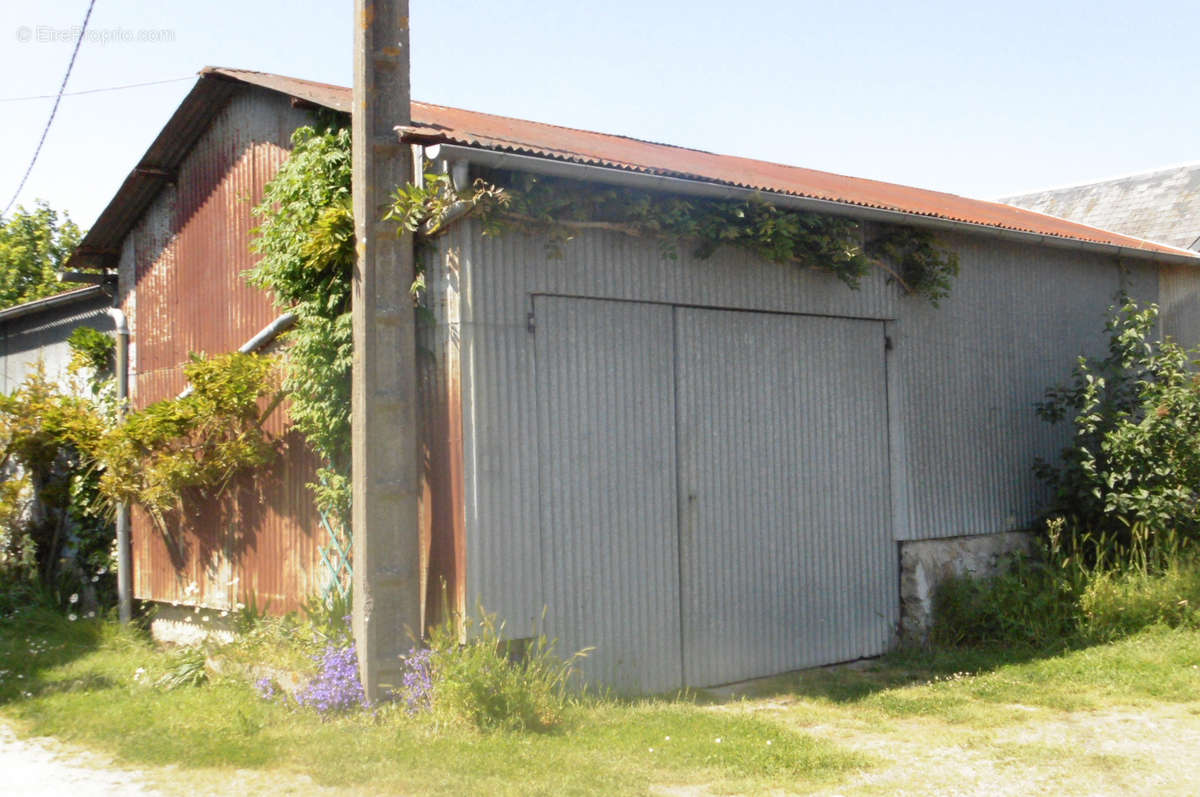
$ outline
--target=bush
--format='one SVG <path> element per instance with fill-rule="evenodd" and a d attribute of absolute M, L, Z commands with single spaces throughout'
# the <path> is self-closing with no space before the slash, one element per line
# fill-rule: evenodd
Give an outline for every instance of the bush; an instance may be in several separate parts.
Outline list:
<path fill-rule="evenodd" d="M 1071 443 L 1063 450 L 1061 465 L 1038 461 L 1034 470 L 1055 490 L 1050 514 L 1066 518 L 1071 527 L 1101 536 L 1112 545 L 1098 554 L 1119 556 L 1131 547 L 1153 548 L 1155 539 L 1169 532 L 1200 540 L 1200 379 L 1192 369 L 1194 355 L 1171 341 L 1150 341 L 1159 314 L 1154 304 L 1143 310 L 1123 296 L 1120 309 L 1110 308 L 1108 353 L 1101 359 L 1079 358 L 1070 385 L 1051 388 L 1038 408 L 1039 415 L 1052 424 L 1069 418 L 1074 427 Z"/>

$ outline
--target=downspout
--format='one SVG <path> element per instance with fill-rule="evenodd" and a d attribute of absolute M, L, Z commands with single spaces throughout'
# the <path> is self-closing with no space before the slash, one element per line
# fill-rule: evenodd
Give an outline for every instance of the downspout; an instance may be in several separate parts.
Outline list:
<path fill-rule="evenodd" d="M 129 504 L 123 501 L 116 504 L 117 584 L 119 620 L 123 625 L 132 621 L 132 555 Z M 118 308 L 109 308 L 108 313 L 114 322 L 117 339 L 115 368 L 117 401 L 119 417 L 123 419 L 127 413 L 129 380 L 128 369 L 128 352 L 130 332 L 125 314 Z"/>

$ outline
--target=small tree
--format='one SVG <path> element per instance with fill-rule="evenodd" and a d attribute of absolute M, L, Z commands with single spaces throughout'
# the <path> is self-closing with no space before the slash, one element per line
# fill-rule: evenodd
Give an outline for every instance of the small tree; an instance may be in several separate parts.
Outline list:
<path fill-rule="evenodd" d="M 1200 538 L 1200 378 L 1191 368 L 1195 355 L 1171 341 L 1151 341 L 1159 314 L 1154 304 L 1142 309 L 1123 296 L 1119 308 L 1110 308 L 1108 353 L 1098 360 L 1080 357 L 1069 385 L 1051 388 L 1037 408 L 1040 416 L 1053 424 L 1068 418 L 1075 425 L 1071 443 L 1063 450 L 1061 464 L 1038 461 L 1034 471 L 1054 489 L 1052 513 L 1066 517 L 1079 531 L 1105 533 L 1122 549 L 1135 543 L 1150 543 L 1168 533 Z"/>
<path fill-rule="evenodd" d="M 64 212 L 61 216 L 44 202 L 39 201 L 31 212 L 21 207 L 8 219 L 0 218 L 0 309 L 58 293 L 76 286 L 58 281 L 57 274 L 82 237 L 81 231 Z"/>

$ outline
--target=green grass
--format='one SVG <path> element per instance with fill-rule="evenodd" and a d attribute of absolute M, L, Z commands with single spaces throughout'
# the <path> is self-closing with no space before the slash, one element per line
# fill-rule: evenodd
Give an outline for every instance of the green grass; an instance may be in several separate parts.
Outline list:
<path fill-rule="evenodd" d="M 30 731 L 98 748 L 136 766 L 174 765 L 208 771 L 259 770 L 283 777 L 306 776 L 319 785 L 373 792 L 540 794 L 644 793 L 652 786 L 700 786 L 714 792 L 808 791 L 849 782 L 888 764 L 886 757 L 864 747 L 866 738 L 911 742 L 913 736 L 993 755 L 1010 767 L 1039 767 L 1049 774 L 1108 767 L 1131 776 L 1145 767 L 1135 760 L 998 738 L 998 729 L 1018 727 L 1069 712 L 1176 704 L 1200 706 L 1200 631 L 1158 626 L 1117 642 L 1047 655 L 998 650 L 900 651 L 862 668 L 814 670 L 757 683 L 745 698 L 717 700 L 703 692 L 690 698 L 628 701 L 601 699 L 574 702 L 556 729 L 543 733 L 438 728 L 393 708 L 331 720 L 261 699 L 252 687 L 237 679 L 213 677 L 208 684 L 167 689 L 163 678 L 178 666 L 179 656 L 158 650 L 138 634 L 98 622 L 70 622 L 50 612 L 34 612 L 0 623 L 0 713 Z"/>
<path fill-rule="evenodd" d="M 704 784 L 728 791 L 755 791 L 783 784 L 822 784 L 870 763 L 869 758 L 755 712 L 678 700 L 621 701 L 601 699 L 574 702 L 556 729 L 542 733 L 437 728 L 392 706 L 369 714 L 323 720 L 314 713 L 264 701 L 250 685 L 231 678 L 212 678 L 207 684 L 166 689 L 165 682 L 181 657 L 159 651 L 137 634 L 97 622 L 69 622 L 50 613 L 39 613 L 0 625 L 0 712 L 30 731 L 102 749 L 135 766 L 174 765 L 191 768 L 260 769 L 307 775 L 318 784 L 386 792 L 556 794 L 645 791 L 653 784 Z"/>

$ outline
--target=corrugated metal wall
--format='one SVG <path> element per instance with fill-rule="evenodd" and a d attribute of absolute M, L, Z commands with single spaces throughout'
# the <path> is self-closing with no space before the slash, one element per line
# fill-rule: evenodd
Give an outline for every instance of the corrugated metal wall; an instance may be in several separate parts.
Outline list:
<path fill-rule="evenodd" d="M 621 416 L 646 440 L 654 440 L 656 407 L 659 340 L 627 341 L 618 318 L 584 320 L 567 311 L 573 298 L 603 299 L 672 305 L 677 313 L 742 310 L 851 319 L 891 343 L 885 366 L 835 354 L 850 338 L 815 333 L 825 360 L 814 367 L 850 381 L 861 366 L 862 394 L 846 400 L 849 382 L 839 384 L 841 407 L 884 417 L 885 427 L 845 426 L 843 416 L 819 416 L 815 427 L 790 429 L 783 423 L 748 442 L 762 461 L 797 470 L 813 465 L 777 446 L 792 433 L 796 448 L 817 449 L 829 473 L 858 467 L 861 489 L 831 495 L 822 517 L 839 527 L 812 539 L 813 571 L 773 570 L 757 548 L 728 538 L 751 527 L 766 529 L 763 550 L 788 551 L 792 507 L 753 501 L 768 492 L 769 474 L 747 459 L 742 488 L 727 486 L 724 521 L 686 566 L 680 594 L 722 572 L 720 550 L 745 552 L 745 558 L 723 571 L 731 589 L 743 590 L 765 618 L 780 617 L 779 592 L 803 590 L 811 633 L 768 635 L 755 655 L 782 667 L 822 663 L 882 650 L 895 623 L 896 566 L 894 541 L 995 532 L 1022 527 L 1035 519 L 1043 495 L 1030 470 L 1035 456 L 1055 457 L 1066 433 L 1040 422 L 1033 409 L 1049 385 L 1067 378 L 1079 352 L 1099 352 L 1107 307 L 1122 286 L 1144 301 L 1159 299 L 1159 276 L 1152 267 L 1123 268 L 1114 258 L 972 236 L 943 236 L 962 256 L 962 273 L 940 308 L 904 296 L 880 274 L 871 275 L 856 293 L 828 274 L 759 262 L 738 252 L 723 251 L 707 261 L 663 258 L 655 243 L 602 232 L 579 235 L 558 259 L 549 256 L 545 241 L 518 235 L 482 239 L 477 225 L 467 221 L 441 239 L 442 256 L 455 263 L 455 283 L 461 292 L 460 325 L 467 604 L 498 611 L 514 638 L 531 634 L 544 605 L 575 619 L 553 627 L 573 645 L 591 644 L 589 634 L 608 634 L 619 654 L 589 666 L 609 682 L 622 682 L 622 662 L 645 684 L 670 683 L 674 665 L 650 646 L 629 654 L 657 598 L 644 589 L 631 606 L 628 583 L 660 569 L 662 557 L 617 538 L 600 546 L 595 519 L 611 515 L 637 540 L 652 532 L 641 521 L 668 512 L 649 482 L 632 495 L 604 480 L 650 455 L 608 430 L 608 468 L 577 469 L 597 444 L 575 413 Z M 713 359 L 734 359 L 759 377 L 699 389 L 693 412 L 717 431 L 731 402 L 760 402 L 766 417 L 806 414 L 802 367 L 790 374 L 772 371 L 764 358 L 786 334 L 764 329 L 738 343 L 727 335 L 706 339 Z M 696 639 L 685 656 L 684 673 L 692 684 L 741 676 L 752 668 L 739 658 L 746 643 L 734 629 L 756 613 L 721 607 L 717 578 L 706 604 L 702 598 L 681 617 L 727 612 L 727 631 Z M 740 421 L 736 413 L 697 456 L 707 463 L 724 456 Z M 559 401 L 541 392 L 564 379 L 593 404 Z M 761 383 L 798 393 L 787 411 Z M 621 587 L 569 593 L 584 578 Z M 627 358 L 594 359 L 616 340 Z M 844 451 L 823 450 L 821 434 L 847 442 Z M 822 629 L 846 622 L 856 630 L 821 638 Z M 637 386 L 635 399 L 612 392 L 621 382 Z M 779 590 L 753 590 L 752 571 Z M 879 594 L 856 605 L 849 598 L 877 586 Z M 844 534 L 853 527 L 865 530 L 848 548 Z M 746 529 L 733 529 L 732 517 L 742 514 Z M 839 652 L 808 655 L 821 644 Z"/>
<path fill-rule="evenodd" d="M 291 131 L 312 118 L 290 106 L 286 97 L 251 89 L 237 93 L 180 166 L 177 184 L 166 187 L 123 245 L 119 273 L 133 276 L 134 294 L 123 297 L 133 334 L 131 393 L 136 407 L 176 395 L 185 387 L 181 367 L 191 352 L 218 354 L 236 349 L 277 315 L 265 293 L 248 285 L 242 275 L 257 259 L 250 254 L 251 229 L 257 224 L 250 211 L 261 198 L 264 185 L 286 157 Z M 297 434 L 287 432 L 285 408 L 278 409 L 265 427 L 277 439 L 281 458 L 267 476 L 233 485 L 216 501 L 196 495 L 165 535 L 144 513 L 134 512 L 135 593 L 139 598 L 186 603 L 224 609 L 249 596 L 277 612 L 291 609 L 320 586 L 319 547 L 325 540 L 304 484 L 311 480 L 316 463 Z"/>
<path fill-rule="evenodd" d="M 79 326 L 86 326 L 106 332 L 113 330 L 113 323 L 106 313 L 111 301 L 108 297 L 102 295 L 87 300 L 21 317 L 0 323 L 0 389 L 0 393 L 9 394 L 18 387 L 39 360 L 43 363 L 47 374 L 52 379 L 61 380 L 66 378 L 71 355 L 67 340 L 71 332 Z"/>
<path fill-rule="evenodd" d="M 960 254 L 961 270 L 949 298 L 936 308 L 920 302 L 906 302 L 903 314 L 888 328 L 894 346 L 889 363 L 896 371 L 889 400 L 895 420 L 893 462 L 906 511 L 897 518 L 897 539 L 919 539 L 991 533 L 1028 527 L 1036 519 L 1046 495 L 1031 469 L 1035 456 L 1053 460 L 1067 441 L 1067 427 L 1042 423 L 1033 409 L 1050 385 L 1066 382 L 1079 354 L 1100 355 L 1106 342 L 1103 333 L 1108 308 L 1123 287 L 1141 301 L 1157 301 L 1157 283 L 1152 269 L 1122 269 L 1114 259 L 1055 248 L 1006 244 L 984 237 L 946 236 Z"/>

